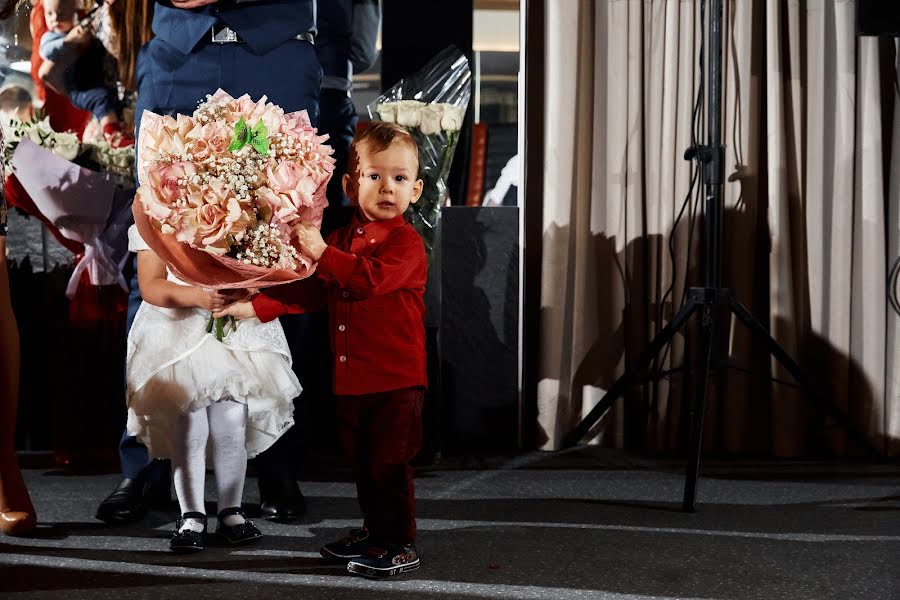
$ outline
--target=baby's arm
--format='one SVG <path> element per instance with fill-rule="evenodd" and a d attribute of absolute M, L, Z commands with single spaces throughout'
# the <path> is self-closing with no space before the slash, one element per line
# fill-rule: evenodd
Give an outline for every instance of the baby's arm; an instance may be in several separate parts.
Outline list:
<path fill-rule="evenodd" d="M 155 306 L 166 308 L 191 308 L 196 307 L 211 311 L 223 308 L 231 300 L 227 295 L 218 291 L 208 291 L 196 286 L 184 286 L 167 280 L 167 276 L 165 263 L 153 252 L 148 250 L 142 250 L 137 253 L 138 259 L 138 278 L 142 299 Z"/>

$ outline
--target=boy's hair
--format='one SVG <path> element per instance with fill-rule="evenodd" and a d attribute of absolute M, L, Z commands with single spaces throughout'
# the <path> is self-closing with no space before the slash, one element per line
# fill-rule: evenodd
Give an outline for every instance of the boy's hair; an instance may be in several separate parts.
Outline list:
<path fill-rule="evenodd" d="M 351 174 L 356 172 L 358 165 L 357 147 L 361 144 L 365 144 L 375 153 L 383 151 L 393 144 L 398 143 L 405 145 L 411 149 L 415 157 L 416 170 L 418 171 L 418 148 L 410 133 L 403 127 L 395 123 L 389 122 L 373 121 L 354 137 L 349 149 L 348 164 L 347 172 Z"/>
<path fill-rule="evenodd" d="M 0 112 L 11 113 L 15 113 L 21 109 L 32 106 L 32 98 L 29 92 L 23 87 L 16 85 L 11 85 L 0 89 Z"/>

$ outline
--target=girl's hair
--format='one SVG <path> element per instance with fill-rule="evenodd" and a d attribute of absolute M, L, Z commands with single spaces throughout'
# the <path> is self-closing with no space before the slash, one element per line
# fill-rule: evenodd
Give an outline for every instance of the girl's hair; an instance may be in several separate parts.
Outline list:
<path fill-rule="evenodd" d="M 369 124 L 359 133 L 354 138 L 349 149 L 348 166 L 347 172 L 352 174 L 356 172 L 358 165 L 357 147 L 361 144 L 366 144 L 368 148 L 377 153 L 386 149 L 394 143 L 401 143 L 411 149 L 415 157 L 416 164 L 418 169 L 418 149 L 416 143 L 409 132 L 403 127 L 395 123 L 389 122 L 374 121 Z"/>
<path fill-rule="evenodd" d="M 153 37 L 152 24 L 154 0 L 118 0 L 109 7 L 110 26 L 115 35 L 115 42 L 118 46 L 116 54 L 118 66 L 118 79 L 127 90 L 136 92 L 137 84 L 135 75 L 137 57 L 139 49 Z"/>

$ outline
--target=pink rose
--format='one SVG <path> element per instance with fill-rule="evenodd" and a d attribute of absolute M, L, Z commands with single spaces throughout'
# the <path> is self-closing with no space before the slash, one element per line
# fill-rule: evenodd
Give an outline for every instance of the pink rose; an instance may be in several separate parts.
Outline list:
<path fill-rule="evenodd" d="M 193 140 L 189 146 L 190 152 L 194 160 L 201 162 L 205 161 L 211 157 L 211 149 L 208 143 L 204 139 Z"/>
<path fill-rule="evenodd" d="M 202 138 L 207 144 L 211 152 L 215 154 L 223 154 L 226 152 L 231 140 L 232 132 L 221 123 L 217 122 L 206 125 L 203 130 Z"/>
<path fill-rule="evenodd" d="M 164 225 L 172 218 L 175 213 L 171 205 L 161 202 L 159 198 L 148 185 L 141 185 L 136 192 L 136 199 L 142 204 L 147 215 Z"/>
<path fill-rule="evenodd" d="M 224 102 L 230 102 L 234 100 L 232 96 L 220 88 L 219 88 L 209 97 L 209 102 L 215 103 Z"/>
<path fill-rule="evenodd" d="M 276 132 L 281 131 L 285 122 L 285 118 L 283 109 L 276 105 L 267 102 L 267 97 L 263 96 L 256 104 L 251 112 L 245 119 L 250 126 L 256 125 L 261 120 L 264 122 L 270 134 Z"/>
<path fill-rule="evenodd" d="M 280 132 L 284 134 L 296 137 L 300 137 L 304 134 L 310 134 L 316 132 L 312 126 L 306 110 L 288 113 L 284 118 L 284 122 L 281 128 Z"/>
<path fill-rule="evenodd" d="M 312 206 L 306 206 L 299 208 L 296 214 L 296 219 L 300 221 L 308 221 L 320 228 L 324 209 L 329 205 L 324 190 L 314 195 Z"/>
<path fill-rule="evenodd" d="M 237 234 L 243 232 L 249 224 L 250 220 L 239 202 L 221 180 L 213 179 L 209 184 L 202 187 L 200 192 L 204 203 L 197 208 L 195 219 L 196 229 L 193 235 L 195 245 L 215 254 L 223 254 L 227 252 L 230 246 L 229 237 L 233 238 Z"/>
<path fill-rule="evenodd" d="M 307 171 L 305 167 L 295 162 L 289 161 L 284 161 L 274 166 L 270 164 L 266 169 L 266 175 L 268 182 L 268 186 L 278 193 L 287 192 L 296 189 L 299 185 L 301 180 L 307 175 Z"/>
<path fill-rule="evenodd" d="M 173 205 L 179 200 L 183 199 L 187 182 L 190 178 L 196 174 L 196 167 L 191 163 L 178 161 L 170 163 L 157 163 L 148 170 L 148 178 L 149 184 L 161 201 L 168 205 Z"/>
<path fill-rule="evenodd" d="M 256 104 L 248 94 L 245 94 L 234 100 L 232 103 L 235 113 L 238 113 L 238 118 L 241 116 L 248 117 L 256 105 Z M 236 122 L 239 119 L 235 119 Z"/>
<path fill-rule="evenodd" d="M 279 192 L 267 187 L 263 187 L 257 190 L 258 195 L 270 208 L 273 214 L 271 218 L 272 222 L 279 222 L 288 223 L 296 220 L 298 211 L 305 207 L 313 207 L 316 201 L 315 196 L 318 187 L 314 179 L 305 175 L 298 183 L 295 188 Z"/>

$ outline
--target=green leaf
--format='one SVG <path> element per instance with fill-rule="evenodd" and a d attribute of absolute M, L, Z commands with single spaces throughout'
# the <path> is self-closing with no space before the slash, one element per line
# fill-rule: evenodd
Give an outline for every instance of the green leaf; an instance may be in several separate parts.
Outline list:
<path fill-rule="evenodd" d="M 250 131 L 242 116 L 239 121 L 235 125 L 233 136 L 227 150 L 231 152 L 237 152 L 247 144 L 250 140 Z"/>
<path fill-rule="evenodd" d="M 250 143 L 255 150 L 264 156 L 268 156 L 269 143 L 268 142 L 268 131 L 264 122 L 261 119 L 253 128 L 250 135 Z"/>

